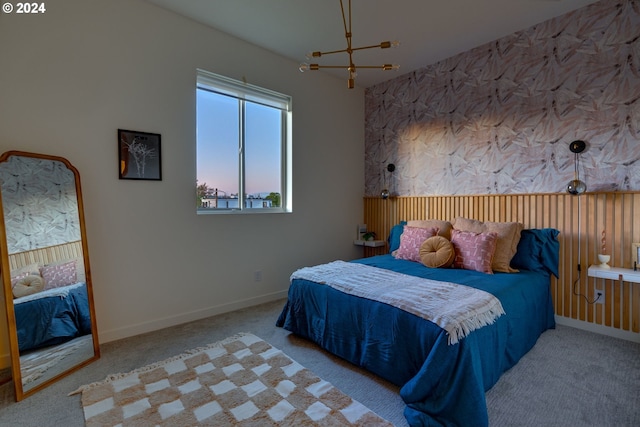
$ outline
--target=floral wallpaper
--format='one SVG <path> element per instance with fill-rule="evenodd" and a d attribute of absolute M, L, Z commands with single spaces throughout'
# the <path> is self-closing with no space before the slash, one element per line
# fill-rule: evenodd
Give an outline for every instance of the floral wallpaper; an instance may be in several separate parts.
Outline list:
<path fill-rule="evenodd" d="M 589 191 L 622 190 L 640 191 L 640 0 L 603 0 L 580 9 L 367 89 L 365 93 L 365 196 L 376 196 L 387 186 L 392 194 L 405 196 L 426 195 L 544 193 L 564 192 L 574 174 L 574 155 L 569 149 L 570 141 L 584 140 L 588 147 L 579 157 L 579 174 Z M 392 173 L 385 170 L 388 163 L 394 163 L 397 169 Z"/>
<path fill-rule="evenodd" d="M 80 240 L 79 217 L 74 173 L 63 163 L 58 161 L 11 155 L 6 162 L 0 163 L 0 177 L 3 209 L 9 254 Z"/>

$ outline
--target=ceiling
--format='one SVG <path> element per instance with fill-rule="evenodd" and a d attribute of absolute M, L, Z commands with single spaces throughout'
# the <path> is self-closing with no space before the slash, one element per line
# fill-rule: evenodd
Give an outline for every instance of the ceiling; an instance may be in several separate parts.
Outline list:
<path fill-rule="evenodd" d="M 367 87 L 431 64 L 491 41 L 592 3 L 597 0 L 352 0 L 352 47 L 375 45 L 383 41 L 400 40 L 401 46 L 391 49 L 372 49 L 355 52 L 353 56 L 355 65 L 381 65 L 385 63 L 400 64 L 400 71 L 390 71 L 359 69 L 355 85 Z M 339 0 L 147 0 L 152 3 L 269 50 L 297 62 L 316 62 L 326 65 L 348 65 L 347 53 L 330 55 L 310 61 L 305 58 L 306 52 L 339 50 L 347 48 Z M 342 69 L 325 70 L 341 78 L 348 79 L 348 72 Z M 349 0 L 344 0 L 345 10 Z"/>

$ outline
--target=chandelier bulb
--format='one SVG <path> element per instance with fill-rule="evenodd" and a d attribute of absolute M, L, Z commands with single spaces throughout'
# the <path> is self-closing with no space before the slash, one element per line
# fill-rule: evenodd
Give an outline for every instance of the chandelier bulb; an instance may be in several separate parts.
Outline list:
<path fill-rule="evenodd" d="M 400 42 L 396 40 L 397 41 L 385 41 L 381 43 L 380 43 L 379 47 L 383 49 L 390 48 L 395 48 L 399 46 L 400 44 Z"/>
<path fill-rule="evenodd" d="M 309 70 L 309 64 L 307 63 L 301 63 L 299 69 L 300 72 L 304 72 Z"/>

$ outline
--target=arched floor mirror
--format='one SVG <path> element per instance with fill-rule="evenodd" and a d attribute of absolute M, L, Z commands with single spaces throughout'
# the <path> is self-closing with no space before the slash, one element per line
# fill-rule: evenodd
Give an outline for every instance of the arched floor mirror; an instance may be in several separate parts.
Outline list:
<path fill-rule="evenodd" d="M 2 217 L 0 224 L 0 240 L 1 270 L 9 333 L 9 343 L 16 400 L 21 400 L 76 370 L 99 358 L 99 350 L 79 172 L 69 161 L 61 157 L 10 150 L 0 156 L 0 210 Z"/>

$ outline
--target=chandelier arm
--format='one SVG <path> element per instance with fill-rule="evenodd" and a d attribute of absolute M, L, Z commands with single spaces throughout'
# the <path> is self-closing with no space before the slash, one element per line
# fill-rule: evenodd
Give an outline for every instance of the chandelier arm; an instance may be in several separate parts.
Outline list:
<path fill-rule="evenodd" d="M 330 51 L 324 52 L 320 52 L 321 55 L 327 55 L 337 53 L 341 53 L 348 52 L 348 49 L 344 49 L 340 50 Z"/>
<path fill-rule="evenodd" d="M 387 68 L 393 66 L 393 64 L 384 64 L 380 65 L 357 65 L 357 68 L 383 68 L 381 69 Z"/>
<path fill-rule="evenodd" d="M 378 69 L 389 70 L 394 69 L 392 64 L 374 65 L 357 65 L 352 64 L 348 65 L 328 65 L 312 64 L 308 65 L 315 67 L 312 69 L 331 68 L 342 68 L 346 69 L 353 68 L 354 70 L 359 68 L 372 69 Z"/>
<path fill-rule="evenodd" d="M 381 43 L 377 45 L 363 46 L 364 47 L 351 48 L 352 51 L 362 50 L 367 49 L 378 48 L 382 48 L 382 43 Z"/>
<path fill-rule="evenodd" d="M 341 69 L 348 69 L 351 67 L 348 65 L 328 65 L 310 64 L 318 67 L 316 68 L 319 69 L 326 68 Z M 377 68 L 381 68 L 379 67 L 374 67 Z M 314 70 L 316 69 L 314 66 Z"/>

